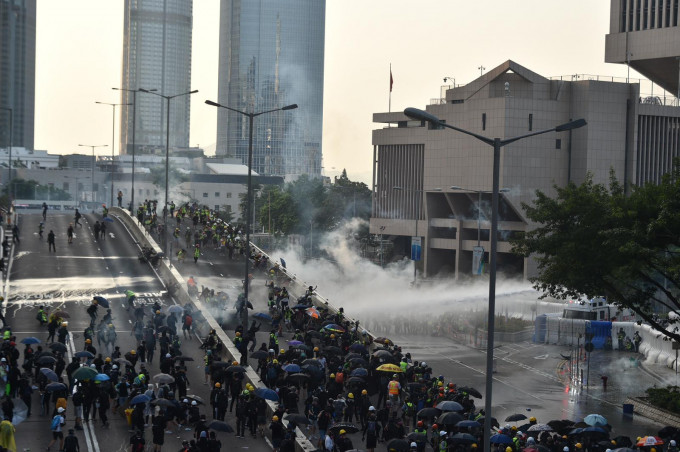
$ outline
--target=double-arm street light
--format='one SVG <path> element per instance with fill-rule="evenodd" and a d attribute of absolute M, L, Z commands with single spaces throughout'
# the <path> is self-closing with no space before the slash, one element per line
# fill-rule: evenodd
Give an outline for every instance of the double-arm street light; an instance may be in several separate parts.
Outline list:
<path fill-rule="evenodd" d="M 170 96 L 157 93 L 152 90 L 140 88 L 138 91 L 151 94 L 164 98 L 166 101 L 166 156 L 165 179 L 165 198 L 163 210 L 164 232 L 163 251 L 167 257 L 168 251 L 168 241 L 167 218 L 169 195 L 169 146 L 170 124 L 170 101 L 175 98 L 193 94 L 198 92 L 198 90 L 172 95 Z"/>
<path fill-rule="evenodd" d="M 500 151 L 502 147 L 522 139 L 551 132 L 560 132 L 567 131 L 582 127 L 587 124 L 583 118 L 563 124 L 550 129 L 530 133 L 508 139 L 490 138 L 444 123 L 437 116 L 422 110 L 414 108 L 407 108 L 403 111 L 407 117 L 429 123 L 438 127 L 448 128 L 471 136 L 493 147 L 493 180 L 491 226 L 490 237 L 490 257 L 488 322 L 486 362 L 485 415 L 483 445 L 482 451 L 490 451 L 490 437 L 492 414 L 492 393 L 494 338 L 495 304 L 496 266 L 499 191 L 500 167 Z"/>
<path fill-rule="evenodd" d="M 299 105 L 293 104 L 278 108 L 259 112 L 244 112 L 206 99 L 205 103 L 211 106 L 222 108 L 238 113 L 249 118 L 249 135 L 248 158 L 247 193 L 246 211 L 245 215 L 246 223 L 245 258 L 244 297 L 244 303 L 242 311 L 242 324 L 245 332 L 248 328 L 248 313 L 249 275 L 250 245 L 250 237 L 252 202 L 252 166 L 253 144 L 253 126 L 254 118 L 261 115 L 278 111 L 283 111 L 297 109 Z"/>
<path fill-rule="evenodd" d="M 95 179 L 94 179 L 95 157 L 95 148 L 100 147 L 106 147 L 109 145 L 92 145 L 78 144 L 79 147 L 88 147 L 92 149 L 92 158 L 91 175 L 92 179 L 91 183 L 92 191 L 92 199 L 93 203 L 95 201 L 94 188 L 94 183 Z"/>
<path fill-rule="evenodd" d="M 112 148 L 111 171 L 111 191 L 110 202 L 109 206 L 111 207 L 114 205 L 113 201 L 114 197 L 113 193 L 114 189 L 114 184 L 113 179 L 114 175 L 115 135 L 115 112 L 117 106 L 127 106 L 133 104 L 127 103 L 110 103 L 95 101 L 96 104 L 111 106 L 112 108 Z"/>
<path fill-rule="evenodd" d="M 11 203 L 12 195 L 11 191 L 12 173 L 12 158 L 13 136 L 13 109 L 9 107 L 0 107 L 1 110 L 5 110 L 9 112 L 9 143 L 8 166 L 8 194 L 10 201 L 10 205 L 8 211 L 8 213 L 11 209 Z"/>
<path fill-rule="evenodd" d="M 134 184 L 135 182 L 135 151 L 136 143 L 135 139 L 136 135 L 136 96 L 137 92 L 140 92 L 140 89 L 135 89 L 135 90 L 123 88 L 115 88 L 115 87 L 111 90 L 123 91 L 132 93 L 133 97 L 132 106 L 133 104 L 132 146 L 132 161 L 131 184 L 131 196 L 130 200 L 131 210 L 131 214 L 135 216 L 134 190 L 135 190 Z M 157 89 L 150 89 L 149 92 L 153 92 Z"/>
<path fill-rule="evenodd" d="M 411 192 L 416 193 L 415 229 L 414 238 L 419 238 L 418 233 L 418 224 L 420 217 L 421 203 L 421 199 L 423 195 L 426 191 L 439 192 L 443 190 L 440 188 L 434 188 L 430 190 L 411 189 L 398 186 L 394 186 L 392 190 Z M 414 264 L 413 275 L 414 278 L 412 283 L 415 288 L 417 280 L 417 261 L 416 256 L 412 256 Z M 414 250 L 414 243 L 412 243 L 412 255 Z M 420 245 L 422 250 L 422 243 L 421 245 Z"/>

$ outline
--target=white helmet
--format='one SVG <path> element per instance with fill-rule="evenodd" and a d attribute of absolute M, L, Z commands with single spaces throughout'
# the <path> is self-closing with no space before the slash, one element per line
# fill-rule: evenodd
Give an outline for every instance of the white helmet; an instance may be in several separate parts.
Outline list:
<path fill-rule="evenodd" d="M 118 367 L 115 363 L 112 367 L 113 370 L 118 369 Z"/>
<path fill-rule="evenodd" d="M 670 442 L 670 446 L 676 446 L 676 444 L 677 444 L 675 440 L 671 440 Z"/>
<path fill-rule="evenodd" d="M 440 436 L 442 437 L 448 434 L 447 433 L 446 431 L 445 431 L 440 431 Z"/>
<path fill-rule="evenodd" d="M 410 447 L 412 448 L 416 448 L 417 446 L 416 442 L 411 442 Z"/>
<path fill-rule="evenodd" d="M 376 411 L 376 408 L 374 406 L 370 406 L 369 409 L 369 411 Z"/>
<path fill-rule="evenodd" d="M 191 403 L 192 406 L 196 406 L 197 405 L 197 401 L 193 400 Z"/>
<path fill-rule="evenodd" d="M 569 452 L 569 447 L 566 446 L 563 448 L 563 452 Z"/>

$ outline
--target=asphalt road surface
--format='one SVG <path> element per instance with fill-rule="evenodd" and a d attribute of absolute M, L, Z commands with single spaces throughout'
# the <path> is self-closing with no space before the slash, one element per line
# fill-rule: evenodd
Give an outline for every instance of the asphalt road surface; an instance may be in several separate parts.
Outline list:
<path fill-rule="evenodd" d="M 9 277 L 6 318 L 18 340 L 27 336 L 35 336 L 44 341 L 47 336 L 46 327 L 41 327 L 35 317 L 40 304 L 65 310 L 70 314 L 69 325 L 70 334 L 69 355 L 84 348 L 83 332 L 89 323 L 89 317 L 85 311 L 94 295 L 101 295 L 111 302 L 115 327 L 118 333 L 118 344 L 124 353 L 136 347 L 136 340 L 130 335 L 131 325 L 130 316 L 123 307 L 124 291 L 129 289 L 137 293 L 138 298 L 150 303 L 159 300 L 166 306 L 174 301 L 161 295 L 165 289 L 149 265 L 139 263 L 137 246 L 120 221 L 107 222 L 107 233 L 105 238 L 95 241 L 92 229 L 95 220 L 102 220 L 99 215 L 87 214 L 81 221 L 84 227 L 78 228 L 72 244 L 67 243 L 66 229 L 73 218 L 70 214 L 48 213 L 43 240 L 38 237 L 38 225 L 41 219 L 41 214 L 22 214 L 19 221 L 21 243 L 16 245 Z M 127 451 L 131 433 L 124 418 L 112 414 L 109 428 L 102 427 L 100 422 L 90 421 L 85 430 L 76 432 L 82 451 L 95 452 Z M 17 427 L 16 438 L 18 450 L 44 450 L 51 438 L 49 416 L 41 416 L 38 392 L 33 397 L 32 416 Z M 196 360 L 189 363 L 190 392 L 208 400 L 209 388 L 203 384 L 202 356 L 199 339 L 183 341 L 182 352 Z M 223 444 L 222 450 L 246 449 L 256 452 L 272 450 L 264 439 L 236 439 L 233 434 L 217 433 Z M 182 430 L 178 432 L 166 433 L 164 450 L 179 450 L 182 439 L 190 439 L 193 431 Z M 56 252 L 48 252 L 46 237 L 50 229 L 56 233 Z M 73 426 L 73 410 L 68 408 L 66 429 Z M 157 357 L 149 369 L 154 374 L 159 373 Z M 234 416 L 228 412 L 226 421 L 235 427 Z M 145 437 L 150 444 L 149 428 Z"/>

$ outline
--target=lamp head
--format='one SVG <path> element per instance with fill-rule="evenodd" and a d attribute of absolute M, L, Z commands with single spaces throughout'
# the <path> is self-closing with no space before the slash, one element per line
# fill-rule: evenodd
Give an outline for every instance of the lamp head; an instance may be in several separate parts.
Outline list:
<path fill-rule="evenodd" d="M 290 110 L 299 108 L 297 104 L 290 104 L 292 105 L 288 105 L 281 108 L 281 110 L 285 111 L 286 110 Z"/>
<path fill-rule="evenodd" d="M 221 107 L 221 104 L 215 102 L 210 100 L 205 100 L 205 104 L 216 107 Z"/>
<path fill-rule="evenodd" d="M 404 110 L 404 115 L 410 118 L 415 120 L 426 121 L 435 124 L 440 124 L 441 120 L 434 115 L 422 110 L 410 107 Z"/>
<path fill-rule="evenodd" d="M 580 119 L 563 124 L 559 125 L 555 127 L 555 131 L 559 132 L 571 130 L 579 128 L 584 126 L 588 124 L 587 123 L 585 119 L 582 118 Z"/>

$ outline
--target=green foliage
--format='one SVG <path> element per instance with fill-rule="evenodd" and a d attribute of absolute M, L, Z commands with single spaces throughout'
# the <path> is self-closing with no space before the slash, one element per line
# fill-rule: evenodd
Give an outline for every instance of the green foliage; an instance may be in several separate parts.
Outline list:
<path fill-rule="evenodd" d="M 680 415 L 680 388 L 677 386 L 668 386 L 664 388 L 648 388 L 646 392 L 648 396 L 648 401 L 653 405 Z"/>
<path fill-rule="evenodd" d="M 47 185 L 40 185 L 37 181 L 20 179 L 14 178 L 11 183 L 11 192 L 15 200 L 16 199 L 34 199 L 47 200 L 47 199 L 59 201 L 72 199 L 71 194 L 61 189 Z M 7 194 L 7 189 L 5 188 L 2 193 Z"/>
<path fill-rule="evenodd" d="M 538 224 L 537 228 L 522 235 L 513 241 L 514 251 L 524 256 L 535 255 L 539 273 L 532 281 L 536 289 L 559 299 L 603 296 L 623 307 L 628 307 L 669 338 L 680 340 L 680 335 L 671 327 L 661 325 L 651 316 L 659 305 L 671 310 L 680 310 L 680 253 L 680 174 L 677 169 L 671 174 L 667 174 L 658 185 L 650 184 L 632 188 L 629 196 L 612 174 L 608 186 L 593 183 L 591 175 L 580 185 L 571 183 L 564 187 L 555 187 L 557 197 L 551 198 L 538 190 L 532 204 L 522 206 L 530 220 Z"/>

